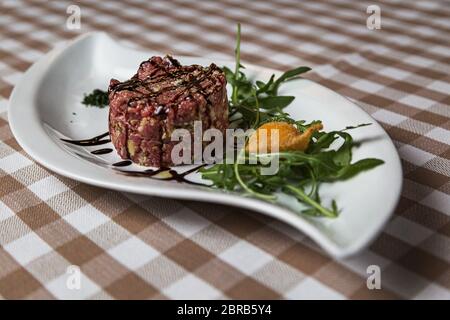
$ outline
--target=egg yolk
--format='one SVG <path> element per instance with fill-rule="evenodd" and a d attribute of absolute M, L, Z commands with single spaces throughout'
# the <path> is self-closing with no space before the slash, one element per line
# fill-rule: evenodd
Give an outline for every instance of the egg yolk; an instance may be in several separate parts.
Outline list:
<path fill-rule="evenodd" d="M 286 122 L 268 122 L 259 127 L 250 137 L 246 149 L 249 153 L 268 153 L 280 151 L 303 151 L 308 148 L 312 135 L 317 131 L 321 130 L 324 126 L 320 123 L 314 124 L 303 132 L 299 132 L 295 126 Z M 274 134 L 273 140 L 272 138 L 272 134 Z"/>

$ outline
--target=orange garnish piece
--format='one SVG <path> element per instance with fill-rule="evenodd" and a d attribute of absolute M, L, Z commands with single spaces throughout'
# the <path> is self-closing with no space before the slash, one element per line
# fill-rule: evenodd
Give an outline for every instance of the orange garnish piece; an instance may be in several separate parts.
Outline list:
<path fill-rule="evenodd" d="M 314 124 L 302 133 L 293 125 L 286 122 L 271 122 L 261 125 L 250 137 L 246 149 L 249 153 L 258 153 L 256 152 L 269 153 L 279 151 L 305 151 L 308 147 L 313 133 L 322 129 L 323 125 L 320 123 Z M 272 134 L 274 134 L 274 141 L 272 141 Z M 278 139 L 276 139 L 276 131 L 278 134 Z M 274 149 L 278 146 L 278 150 Z"/>

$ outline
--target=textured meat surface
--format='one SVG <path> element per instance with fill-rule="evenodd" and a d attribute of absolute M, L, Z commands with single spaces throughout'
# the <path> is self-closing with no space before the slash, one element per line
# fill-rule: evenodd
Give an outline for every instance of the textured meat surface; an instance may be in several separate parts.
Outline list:
<path fill-rule="evenodd" d="M 111 139 L 120 157 L 145 166 L 163 167 L 173 165 L 171 154 L 172 148 L 177 142 L 170 142 L 173 130 L 180 128 L 187 129 L 193 137 L 194 121 L 201 121 L 203 130 L 210 128 L 216 128 L 223 132 L 228 126 L 228 109 L 225 74 L 213 63 L 208 67 L 203 67 L 198 65 L 184 66 L 170 56 L 163 57 L 154 57 L 141 63 L 137 72 L 130 80 L 123 82 L 112 79 L 109 88 L 110 111 L 109 116 L 109 128 Z"/>

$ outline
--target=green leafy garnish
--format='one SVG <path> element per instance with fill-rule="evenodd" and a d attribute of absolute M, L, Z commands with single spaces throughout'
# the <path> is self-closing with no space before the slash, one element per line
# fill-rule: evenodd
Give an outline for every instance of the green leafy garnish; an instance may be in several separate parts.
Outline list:
<path fill-rule="evenodd" d="M 212 187 L 231 191 L 242 192 L 246 195 L 262 199 L 271 202 L 277 202 L 281 193 L 290 195 L 306 206 L 302 212 L 307 215 L 333 218 L 338 216 L 339 210 L 334 200 L 327 206 L 322 203 L 319 193 L 319 188 L 322 183 L 328 183 L 350 179 L 361 172 L 369 170 L 383 164 L 382 160 L 371 158 L 363 159 L 352 163 L 352 149 L 357 145 L 347 130 L 355 129 L 370 124 L 362 124 L 357 126 L 347 127 L 342 130 L 327 132 L 320 131 L 314 133 L 308 147 L 305 151 L 284 151 L 275 153 L 257 154 L 250 155 L 244 148 L 240 150 L 232 163 L 221 163 L 200 169 L 203 178 L 212 182 Z M 273 74 L 266 83 L 259 80 L 254 82 L 248 78 L 242 70 L 246 68 L 240 63 L 240 24 L 238 24 L 235 57 L 236 61 L 234 71 L 223 67 L 228 82 L 232 87 L 231 98 L 229 102 L 230 123 L 235 127 L 256 129 L 262 124 L 273 121 L 290 123 L 302 132 L 321 121 L 314 121 L 308 124 L 301 120 L 292 119 L 289 114 L 283 111 L 295 98 L 291 96 L 278 96 L 279 87 L 285 82 L 296 78 L 311 69 L 303 66 L 285 72 L 277 78 Z M 268 166 L 263 161 L 277 156 L 279 163 L 279 169 L 275 175 L 263 175 L 261 169 Z M 256 157 L 257 163 L 250 162 L 251 157 Z M 340 143 L 337 148 L 330 147 Z"/>
<path fill-rule="evenodd" d="M 99 89 L 95 89 L 89 94 L 85 94 L 82 103 L 86 105 L 87 106 L 93 106 L 101 108 L 107 107 L 109 103 L 108 92 Z"/>

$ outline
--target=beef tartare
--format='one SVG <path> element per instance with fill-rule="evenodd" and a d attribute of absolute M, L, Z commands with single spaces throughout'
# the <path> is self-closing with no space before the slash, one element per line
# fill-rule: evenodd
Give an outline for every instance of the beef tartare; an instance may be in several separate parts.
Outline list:
<path fill-rule="evenodd" d="M 136 74 L 129 80 L 122 82 L 112 79 L 108 90 L 110 111 L 109 116 L 109 130 L 112 142 L 121 158 L 129 159 L 138 164 L 145 166 L 164 167 L 172 165 L 171 153 L 174 145 L 178 143 L 171 140 L 172 132 L 178 128 L 188 129 L 193 137 L 194 121 L 201 121 L 203 130 L 211 128 L 216 128 L 224 133 L 228 126 L 228 105 L 226 89 L 226 77 L 220 68 L 213 64 L 208 67 L 197 65 L 183 66 L 171 56 L 161 57 L 155 56 L 146 61 L 142 62 Z"/>

